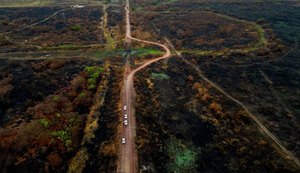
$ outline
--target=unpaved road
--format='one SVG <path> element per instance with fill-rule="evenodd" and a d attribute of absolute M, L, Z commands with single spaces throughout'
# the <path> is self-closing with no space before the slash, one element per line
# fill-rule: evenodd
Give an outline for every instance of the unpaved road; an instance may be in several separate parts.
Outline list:
<path fill-rule="evenodd" d="M 219 86 L 206 77 L 203 73 L 198 67 L 191 63 L 189 61 L 182 57 L 181 53 L 176 50 L 169 40 L 166 39 L 166 40 L 172 49 L 174 49 L 178 57 L 182 59 L 184 63 L 185 63 L 197 72 L 198 75 L 205 81 L 210 84 L 210 85 L 221 93 L 229 99 L 231 100 L 244 109 L 244 110 L 248 115 L 257 125 L 262 131 L 264 133 L 278 146 L 278 148 L 282 150 L 282 155 L 285 156 L 286 159 L 290 160 L 295 163 L 298 167 L 300 167 L 300 163 L 297 157 L 283 145 L 281 141 L 271 132 L 266 128 L 263 124 L 250 110 L 247 106 L 237 99 L 232 96 L 224 90 Z"/>
<path fill-rule="evenodd" d="M 138 39 L 131 36 L 129 1 L 130 0 L 126 0 L 125 12 L 126 24 L 126 37 L 125 37 L 127 48 L 130 47 L 131 41 L 132 40 L 158 46 L 165 50 L 165 54 L 162 56 L 148 61 L 139 67 L 131 71 L 130 66 L 129 57 L 127 57 L 127 61 L 126 66 L 124 77 L 124 85 L 122 91 L 122 110 L 125 105 L 127 106 L 127 111 L 123 110 L 122 120 L 124 120 L 124 114 L 127 113 L 128 117 L 128 125 L 126 126 L 122 125 L 121 132 L 122 137 L 125 137 L 126 141 L 126 144 L 120 144 L 120 152 L 118 166 L 118 172 L 123 173 L 138 173 L 138 159 L 137 152 L 135 144 L 136 128 L 136 122 L 134 113 L 134 85 L 133 83 L 134 75 L 139 71 L 153 63 L 171 56 L 171 53 L 169 48 L 162 44 L 144 40 Z M 215 88 L 227 97 L 242 107 L 247 113 L 256 123 L 264 133 L 272 139 L 283 152 L 287 159 L 292 160 L 295 164 L 299 166 L 299 160 L 288 150 L 282 145 L 280 140 L 270 132 L 246 106 L 238 100 L 233 97 L 203 75 L 202 71 L 198 68 L 193 65 L 183 58 L 179 52 L 176 52 L 179 57 L 188 65 L 195 69 L 202 79 L 209 83 Z"/>
<path fill-rule="evenodd" d="M 120 152 L 118 166 L 118 172 L 123 173 L 138 173 L 138 159 L 137 152 L 135 144 L 136 128 L 135 112 L 134 107 L 134 85 L 133 83 L 134 75 L 139 71 L 153 63 L 166 58 L 169 58 L 171 54 L 170 50 L 166 46 L 162 44 L 144 40 L 138 39 L 131 36 L 130 18 L 129 1 L 130 0 L 126 0 L 125 12 L 126 24 L 126 44 L 128 48 L 132 40 L 158 46 L 165 50 L 165 54 L 162 56 L 148 61 L 139 67 L 131 71 L 130 66 L 129 57 L 127 57 L 127 61 L 126 66 L 124 78 L 124 85 L 122 91 L 122 95 L 123 101 L 122 99 L 123 105 L 122 103 L 123 114 L 121 119 L 123 124 L 124 118 L 124 114 L 127 113 L 128 119 L 128 125 L 126 126 L 122 125 L 121 130 L 121 137 L 125 137 L 126 143 L 120 145 Z M 126 104 L 127 109 L 126 111 L 123 109 Z M 121 138 L 120 141 L 121 143 Z"/>

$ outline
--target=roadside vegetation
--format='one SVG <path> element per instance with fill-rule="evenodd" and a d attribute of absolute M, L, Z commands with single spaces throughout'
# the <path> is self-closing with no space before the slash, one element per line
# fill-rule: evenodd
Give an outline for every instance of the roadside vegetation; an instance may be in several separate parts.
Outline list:
<path fill-rule="evenodd" d="M 24 114 L 33 118 L 29 122 L 25 122 L 15 127 L 11 126 L 11 131 L 9 136 L 1 136 L 1 148 L 5 150 L 12 150 L 8 148 L 17 148 L 14 171 L 27 167 L 26 165 L 37 159 L 41 159 L 43 162 L 43 166 L 35 169 L 40 169 L 46 171 L 62 168 L 66 163 L 62 162 L 76 151 L 80 142 L 80 133 L 82 133 L 86 115 L 89 111 L 89 108 L 93 101 L 93 96 L 95 92 L 95 88 L 90 86 L 88 82 L 91 78 L 95 81 L 95 86 L 100 82 L 103 70 L 98 71 L 99 67 L 92 66 L 92 67 L 87 68 L 73 79 L 70 83 L 70 85 L 45 98 L 42 102 L 34 106 L 28 108 Z"/>
<path fill-rule="evenodd" d="M 183 56 L 188 61 L 201 69 L 205 75 L 238 99 L 250 106 L 251 111 L 277 136 L 292 153 L 298 157 L 297 131 L 299 124 L 296 120 L 299 109 L 290 103 L 285 99 L 289 98 L 297 102 L 296 96 L 291 95 L 284 97 L 283 90 L 289 88 L 291 93 L 298 93 L 297 85 L 299 61 L 295 59 L 297 52 L 297 34 L 291 34 L 297 27 L 296 23 L 298 14 L 295 10 L 297 5 L 293 2 L 233 2 L 229 1 L 213 2 L 192 1 L 187 2 L 180 1 L 163 6 L 147 6 L 143 10 L 135 9 L 134 28 L 133 33 L 135 37 L 144 36 L 151 40 L 158 40 L 163 41 L 165 36 Z M 190 101 L 179 93 L 185 82 L 189 80 L 195 80 L 196 76 L 189 76 L 183 65 L 173 64 L 174 67 L 184 68 L 183 72 L 188 80 L 180 80 L 174 73 L 181 69 L 175 69 L 166 74 L 166 67 L 172 68 L 169 61 L 161 64 L 161 71 L 152 66 L 148 73 L 143 73 L 140 77 L 147 78 L 144 83 L 139 78 L 136 83 L 142 96 L 137 98 L 140 105 L 136 106 L 139 127 L 137 140 L 140 162 L 145 172 L 154 172 L 158 170 L 162 172 L 175 172 L 167 167 L 168 163 L 174 163 L 176 156 L 167 152 L 168 145 L 166 139 L 172 138 L 172 134 L 180 141 L 192 148 L 188 133 L 192 131 L 196 133 L 192 125 L 191 118 L 196 116 L 197 106 L 202 105 L 203 109 L 199 111 L 201 122 L 207 122 L 215 128 L 205 134 L 215 134 L 212 141 L 208 138 L 199 137 L 199 142 L 210 141 L 198 152 L 197 161 L 201 160 L 195 172 L 205 171 L 214 172 L 221 170 L 225 172 L 232 172 L 244 170 L 248 172 L 255 172 L 261 169 L 267 172 L 279 171 L 296 172 L 300 169 L 289 160 L 284 160 L 285 156 L 281 155 L 281 151 L 274 147 L 271 141 L 263 136 L 247 115 L 226 100 L 219 100 L 222 96 L 201 82 L 193 87 L 202 85 L 199 90 L 201 100 L 195 101 Z M 282 21 L 286 16 L 273 13 L 279 8 L 291 17 L 284 24 L 276 21 Z M 147 113 L 146 103 L 141 99 L 146 95 L 151 95 L 151 109 Z M 171 77 L 167 80 L 158 80 L 154 76 L 163 73 Z M 178 80 L 178 86 L 169 93 L 165 90 L 171 90 L 174 80 Z M 183 100 L 180 106 L 167 98 L 179 98 L 175 101 Z M 189 117 L 187 125 L 183 126 L 185 116 Z M 204 22 L 207 18 L 211 18 L 212 23 Z M 206 18 L 196 22 L 188 21 L 202 18 Z M 290 71 L 284 75 L 284 69 Z M 248 136 L 247 137 L 240 140 L 240 136 Z M 187 92 L 182 95 L 193 95 Z M 214 112 L 208 114 L 207 109 Z M 219 114 L 213 118 L 211 114 Z M 237 146 L 245 146 L 237 150 Z M 214 100 L 210 103 L 205 103 L 209 100 Z M 229 130 L 231 134 L 223 133 Z M 227 28 L 222 28 L 223 23 Z M 151 35 L 142 34 L 147 32 Z M 257 105 L 258 101 L 263 104 Z M 177 106 L 182 109 L 176 110 Z M 248 11 L 259 11 L 252 13 Z M 236 158 L 240 163 L 235 162 Z M 158 94 L 154 94 L 155 89 Z M 151 155 L 146 153 L 156 153 Z M 291 35 L 296 36 L 292 39 Z M 284 26 L 279 29 L 280 25 Z M 222 154 L 218 153 L 219 149 Z"/>
<path fill-rule="evenodd" d="M 279 172 L 294 173 L 299 172 L 299 167 L 289 160 L 257 126 L 242 108 L 199 77 L 199 72 L 206 76 L 235 98 L 244 103 L 259 119 L 296 157 L 300 157 L 299 100 L 300 96 L 299 59 L 299 3 L 295 1 L 278 1 L 192 0 L 136 0 L 132 6 L 131 23 L 133 37 L 168 45 L 175 56 L 153 64 L 136 74 L 134 83 L 136 94 L 135 106 L 137 123 L 135 140 L 138 152 L 138 168 L 141 173 L 167 172 L 171 173 L 224 172 Z M 95 0 L 78 0 L 74 1 L 62 0 L 20 0 L 16 1 L 2 0 L 0 6 L 0 172 L 94 172 L 109 173 L 116 172 L 120 145 L 120 136 L 117 131 L 122 123 L 119 117 L 123 115 L 120 95 L 124 72 L 125 57 L 129 54 L 132 69 L 149 60 L 165 54 L 159 47 L 133 41 L 130 52 L 124 48 L 124 7 L 121 1 Z M 181 53 L 183 58 L 193 65 L 187 66 L 176 54 L 175 50 Z M 191 66 L 201 69 L 197 73 Z"/>
<path fill-rule="evenodd" d="M 143 57 L 151 55 L 156 56 L 163 55 L 163 52 L 159 50 L 153 49 L 142 48 L 138 49 L 133 49 L 131 55 L 134 56 L 139 57 L 137 58 L 142 57 Z"/>

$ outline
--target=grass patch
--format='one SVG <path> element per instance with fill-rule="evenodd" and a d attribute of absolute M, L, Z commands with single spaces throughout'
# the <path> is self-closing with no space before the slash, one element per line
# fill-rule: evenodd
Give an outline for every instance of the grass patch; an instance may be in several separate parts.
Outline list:
<path fill-rule="evenodd" d="M 111 50 L 115 49 L 117 46 L 116 42 L 115 41 L 111 35 L 110 31 L 108 31 L 104 30 L 103 34 L 104 33 L 105 40 L 106 38 L 106 43 L 105 48 Z"/>
<path fill-rule="evenodd" d="M 157 80 L 167 80 L 171 78 L 171 77 L 166 74 L 162 73 L 151 73 L 151 78 Z"/>
<path fill-rule="evenodd" d="M 167 152 L 170 157 L 170 160 L 167 166 L 168 172 L 195 172 L 196 168 L 197 153 L 195 149 L 192 147 L 185 145 L 179 140 L 175 138 L 171 138 L 168 142 L 167 147 Z"/>
<path fill-rule="evenodd" d="M 127 50 L 123 49 L 108 49 L 104 50 L 95 51 L 89 55 L 96 58 L 98 59 L 107 58 L 112 58 L 120 56 L 122 56 L 126 53 L 125 51 Z M 142 48 L 138 49 L 133 49 L 131 52 L 131 56 L 134 56 L 134 58 L 140 58 L 145 57 L 150 55 L 159 56 L 164 54 L 164 51 L 152 49 Z"/>
<path fill-rule="evenodd" d="M 163 55 L 164 53 L 163 51 L 159 50 L 152 49 L 140 48 L 141 49 L 133 50 L 131 53 L 131 55 L 138 57 L 144 57 L 150 55 Z"/>

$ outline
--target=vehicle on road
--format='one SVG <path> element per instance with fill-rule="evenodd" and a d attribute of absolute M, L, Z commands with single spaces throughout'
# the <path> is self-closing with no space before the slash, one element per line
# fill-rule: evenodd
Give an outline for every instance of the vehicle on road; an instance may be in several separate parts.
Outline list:
<path fill-rule="evenodd" d="M 125 112 L 127 110 L 127 106 L 125 104 L 124 109 Z"/>
<path fill-rule="evenodd" d="M 125 120 L 128 118 L 127 113 L 125 113 L 124 116 Z"/>
<path fill-rule="evenodd" d="M 127 126 L 128 125 L 128 121 L 126 120 L 124 120 L 124 125 Z"/>
<path fill-rule="evenodd" d="M 122 139 L 122 144 L 125 144 L 126 143 L 125 138 L 124 136 Z"/>

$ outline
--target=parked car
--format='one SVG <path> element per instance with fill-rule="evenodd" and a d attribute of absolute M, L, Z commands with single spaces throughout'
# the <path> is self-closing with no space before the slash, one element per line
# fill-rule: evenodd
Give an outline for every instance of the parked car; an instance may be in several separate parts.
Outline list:
<path fill-rule="evenodd" d="M 128 125 L 128 121 L 126 120 L 124 120 L 124 125 L 127 126 Z"/>
<path fill-rule="evenodd" d="M 125 138 L 124 136 L 122 139 L 122 144 L 125 144 L 126 143 Z"/>

